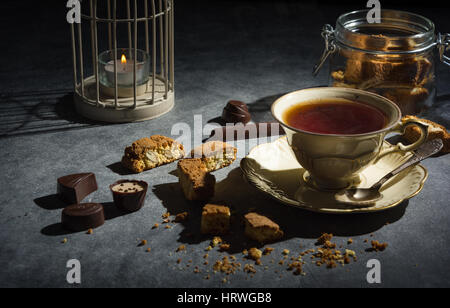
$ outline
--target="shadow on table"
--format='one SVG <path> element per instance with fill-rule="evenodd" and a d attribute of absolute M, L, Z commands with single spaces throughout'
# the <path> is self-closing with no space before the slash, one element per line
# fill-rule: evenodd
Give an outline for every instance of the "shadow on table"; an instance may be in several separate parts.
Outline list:
<path fill-rule="evenodd" d="M 221 237 L 231 246 L 230 253 L 236 253 L 248 248 L 262 246 L 245 238 L 242 216 L 251 211 L 255 211 L 268 217 L 278 223 L 285 233 L 283 240 L 294 238 L 303 238 L 312 239 L 317 238 L 324 233 L 332 233 L 337 236 L 349 237 L 372 233 L 389 223 L 395 222 L 403 216 L 408 204 L 408 200 L 389 210 L 373 213 L 365 213 L 346 215 L 341 215 L 317 213 L 283 205 L 261 193 L 243 179 L 240 168 L 236 168 L 229 173 L 226 179 L 216 184 L 216 194 L 211 203 L 229 205 L 232 211 L 232 226 L 230 234 Z M 191 203 L 186 201 L 178 183 L 155 185 L 153 191 L 172 215 L 186 211 L 190 213 L 188 221 L 182 222 L 184 229 L 180 235 L 179 242 L 191 244 L 197 244 L 213 237 L 200 235 L 200 222 L 203 203 Z"/>
<path fill-rule="evenodd" d="M 20 93 L 0 94 L 0 114 L 2 114 L 2 121 L 0 124 L 0 138 L 4 138 L 25 135 L 34 135 L 38 134 L 88 128 L 103 125 L 113 125 L 109 123 L 94 122 L 81 116 L 76 112 L 71 91 L 62 89 L 63 90 L 26 92 Z"/>
<path fill-rule="evenodd" d="M 55 223 L 47 226 L 42 229 L 41 233 L 48 236 L 58 236 L 71 234 L 75 233 L 79 233 L 79 232 L 75 232 L 64 229 L 62 223 L 58 222 L 60 223 Z M 125 212 L 119 209 L 115 206 L 113 202 L 107 202 L 105 203 L 101 203 L 104 209 L 105 217 L 105 221 L 114 220 L 112 219 L 130 214 L 127 212 Z M 80 233 L 81 233 L 86 231 L 80 231 Z"/>
<path fill-rule="evenodd" d="M 121 176 L 132 175 L 136 174 L 136 173 L 124 167 L 121 162 L 118 162 L 105 166 L 113 172 Z"/>
<path fill-rule="evenodd" d="M 68 205 L 60 199 L 57 194 L 52 194 L 50 195 L 41 197 L 34 199 L 35 204 L 44 209 L 49 210 L 55 210 L 64 208 L 64 207 Z"/>

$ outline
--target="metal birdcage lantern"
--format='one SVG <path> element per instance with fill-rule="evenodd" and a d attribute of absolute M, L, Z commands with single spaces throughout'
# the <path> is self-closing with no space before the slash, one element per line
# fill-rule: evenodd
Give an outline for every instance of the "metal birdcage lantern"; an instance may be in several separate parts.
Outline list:
<path fill-rule="evenodd" d="M 139 121 L 153 119 L 170 111 L 174 105 L 174 19 L 173 0 L 86 0 L 81 3 L 81 23 L 71 25 L 72 47 L 73 54 L 74 94 L 75 107 L 78 113 L 92 120 L 118 123 Z"/>

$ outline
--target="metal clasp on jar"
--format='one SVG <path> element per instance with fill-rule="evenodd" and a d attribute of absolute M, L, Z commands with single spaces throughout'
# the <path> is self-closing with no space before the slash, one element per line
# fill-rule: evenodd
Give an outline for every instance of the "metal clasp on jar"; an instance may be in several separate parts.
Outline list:
<path fill-rule="evenodd" d="M 450 66 L 450 57 L 446 55 L 445 56 L 445 51 L 450 50 L 450 33 L 442 34 L 439 33 L 437 39 L 437 47 L 439 51 L 440 61 Z"/>
<path fill-rule="evenodd" d="M 334 29 L 331 25 L 327 24 L 323 27 L 321 35 L 324 39 L 325 43 L 325 48 L 319 61 L 314 67 L 313 70 L 313 76 L 316 76 L 330 55 L 334 53 L 336 51 L 335 36 L 335 31 Z"/>

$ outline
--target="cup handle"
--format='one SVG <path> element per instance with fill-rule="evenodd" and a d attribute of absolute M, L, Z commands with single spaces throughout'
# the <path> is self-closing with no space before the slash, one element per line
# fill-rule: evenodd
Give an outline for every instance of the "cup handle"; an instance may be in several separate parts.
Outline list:
<path fill-rule="evenodd" d="M 415 150 L 421 145 L 425 142 L 428 136 L 428 125 L 422 123 L 413 119 L 409 119 L 404 122 L 399 123 L 389 132 L 396 132 L 403 135 L 405 132 L 407 127 L 416 125 L 421 130 L 421 134 L 419 139 L 415 142 L 410 145 L 405 146 L 403 143 L 398 143 L 394 146 L 386 149 L 383 149 L 377 157 L 374 162 L 378 162 L 381 158 L 392 153 L 397 152 L 401 152 L 403 153 Z"/>

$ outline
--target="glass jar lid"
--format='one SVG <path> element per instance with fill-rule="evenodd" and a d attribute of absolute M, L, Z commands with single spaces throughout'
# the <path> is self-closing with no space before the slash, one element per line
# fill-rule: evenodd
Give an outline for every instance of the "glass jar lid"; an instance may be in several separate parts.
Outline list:
<path fill-rule="evenodd" d="M 369 23 L 367 19 L 368 10 L 349 12 L 340 16 L 337 21 L 335 34 L 336 44 L 370 53 L 413 53 L 422 52 L 434 46 L 436 41 L 435 28 L 434 23 L 428 19 L 419 15 L 407 12 L 394 10 L 381 10 L 381 23 Z"/>
<path fill-rule="evenodd" d="M 367 19 L 368 10 L 361 10 L 347 13 L 340 16 L 336 23 L 336 30 L 329 23 L 323 27 L 322 33 L 325 43 L 325 48 L 319 61 L 313 68 L 313 75 L 316 76 L 327 59 L 331 55 L 339 48 L 346 48 L 351 49 L 369 54 L 389 54 L 393 55 L 414 54 L 425 52 L 432 48 L 437 47 L 441 61 L 450 66 L 450 57 L 444 53 L 450 49 L 450 34 L 436 34 L 434 23 L 425 17 L 409 12 L 394 10 L 381 10 L 381 23 L 369 23 Z"/>

